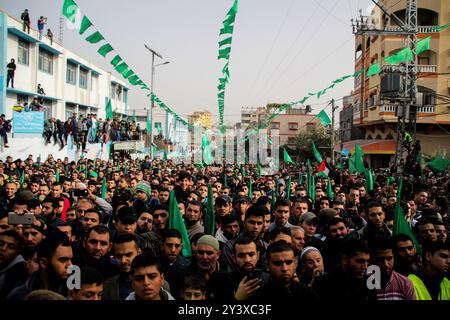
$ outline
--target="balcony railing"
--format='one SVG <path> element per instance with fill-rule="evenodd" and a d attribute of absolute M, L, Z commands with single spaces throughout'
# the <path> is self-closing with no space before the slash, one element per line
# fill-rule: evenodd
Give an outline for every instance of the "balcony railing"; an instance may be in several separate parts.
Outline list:
<path fill-rule="evenodd" d="M 418 26 L 418 33 L 436 33 L 438 32 L 434 29 L 438 26 Z M 395 32 L 404 31 L 401 27 L 397 26 L 391 26 L 386 28 L 386 31 L 393 31 Z"/>
<path fill-rule="evenodd" d="M 402 65 L 383 65 L 382 67 L 382 71 L 387 72 L 400 72 L 402 73 L 406 72 L 406 67 Z M 422 73 L 436 73 L 437 71 L 437 65 L 418 65 L 417 68 L 417 72 Z"/>
<path fill-rule="evenodd" d="M 417 110 L 417 113 L 434 114 L 435 112 L 435 106 L 419 106 Z M 395 113 L 397 109 L 398 106 L 396 105 L 381 105 L 380 108 L 380 112 L 386 112 Z"/>

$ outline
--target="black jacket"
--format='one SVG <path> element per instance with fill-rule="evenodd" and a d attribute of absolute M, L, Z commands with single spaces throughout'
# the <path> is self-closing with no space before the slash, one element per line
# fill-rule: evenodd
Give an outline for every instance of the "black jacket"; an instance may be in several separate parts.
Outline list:
<path fill-rule="evenodd" d="M 288 302 L 292 302 L 298 304 L 299 302 L 304 303 L 311 303 L 319 301 L 319 299 L 316 293 L 302 283 L 295 282 L 291 282 L 290 286 L 282 286 L 270 280 L 267 284 L 262 287 L 250 300 L 259 301 L 265 301 L 270 302 L 276 301 L 284 303 Z"/>
<path fill-rule="evenodd" d="M 8 264 L 0 269 L 0 301 L 5 300 L 7 295 L 16 287 L 21 284 L 25 282 L 28 276 L 28 272 L 27 270 L 26 263 L 22 256 L 19 255 Z"/>

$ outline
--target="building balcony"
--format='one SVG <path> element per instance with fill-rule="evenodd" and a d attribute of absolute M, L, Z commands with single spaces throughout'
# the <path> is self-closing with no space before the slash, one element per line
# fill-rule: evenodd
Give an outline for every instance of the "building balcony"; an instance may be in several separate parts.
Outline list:
<path fill-rule="evenodd" d="M 402 65 L 383 65 L 382 68 L 382 72 L 399 72 L 403 73 L 406 72 L 406 67 Z M 437 65 L 418 65 L 417 68 L 417 72 L 420 73 L 437 73 Z"/>
<path fill-rule="evenodd" d="M 437 33 L 436 29 L 435 31 L 436 26 L 418 26 L 418 33 L 421 34 Z M 386 28 L 386 31 L 399 32 L 404 31 L 401 27 L 397 26 L 390 26 Z"/>
<path fill-rule="evenodd" d="M 379 112 L 382 113 L 396 113 L 398 106 L 396 105 L 383 105 L 379 107 Z M 435 106 L 419 106 L 417 110 L 417 113 L 430 114 L 434 114 L 435 112 Z"/>

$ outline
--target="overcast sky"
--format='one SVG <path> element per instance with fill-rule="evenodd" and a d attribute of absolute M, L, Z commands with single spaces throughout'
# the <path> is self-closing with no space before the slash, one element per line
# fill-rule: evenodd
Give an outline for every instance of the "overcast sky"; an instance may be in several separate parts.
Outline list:
<path fill-rule="evenodd" d="M 231 80 L 226 90 L 225 105 L 225 121 L 239 121 L 241 107 L 259 107 L 271 102 L 281 103 L 299 100 L 309 92 L 326 88 L 335 78 L 354 72 L 354 41 L 350 19 L 356 17 L 360 8 L 365 14 L 373 1 L 365 0 L 240 0 L 234 31 L 230 63 Z M 155 79 L 155 93 L 170 107 L 184 118 L 193 111 L 208 110 L 217 116 L 217 84 L 223 62 L 217 60 L 219 33 L 223 19 L 234 0 L 74 0 L 106 39 L 138 75 L 150 84 L 151 55 L 144 47 L 144 42 L 163 56 L 164 60 L 171 63 L 156 68 Z M 48 17 L 48 26 L 58 39 L 59 22 L 63 0 L 0 0 L 0 7 L 18 19 L 23 9 L 28 8 L 32 19 L 32 27 L 37 28 L 37 18 L 41 15 Z M 109 63 L 112 55 L 104 59 L 96 53 L 96 47 L 88 43 L 76 31 L 64 29 L 64 46 L 88 60 L 114 72 Z M 308 101 L 316 112 L 320 111 L 331 98 L 340 99 L 351 91 L 354 82 L 350 79 L 319 99 L 314 98 Z M 130 104 L 133 108 L 142 109 L 149 104 L 141 90 L 134 88 L 130 94 Z"/>

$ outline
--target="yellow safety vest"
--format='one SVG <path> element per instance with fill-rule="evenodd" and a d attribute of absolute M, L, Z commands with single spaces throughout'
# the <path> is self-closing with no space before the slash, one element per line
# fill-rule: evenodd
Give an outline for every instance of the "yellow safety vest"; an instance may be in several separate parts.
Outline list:
<path fill-rule="evenodd" d="M 414 286 L 415 291 L 417 300 L 432 300 L 431 296 L 428 291 L 426 287 L 420 278 L 413 274 L 410 274 L 408 277 L 412 282 Z M 450 281 L 446 278 L 444 277 L 440 284 L 440 291 L 439 293 L 438 300 L 450 300 Z"/>

